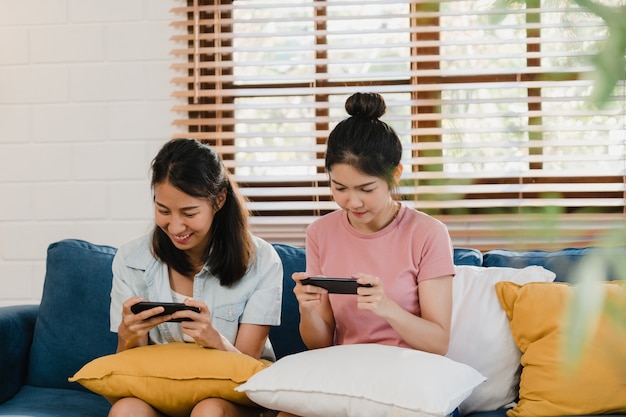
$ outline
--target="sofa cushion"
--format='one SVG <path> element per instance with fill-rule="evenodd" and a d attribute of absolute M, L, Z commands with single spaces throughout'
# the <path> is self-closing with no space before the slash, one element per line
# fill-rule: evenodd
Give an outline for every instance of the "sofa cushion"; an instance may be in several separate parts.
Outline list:
<path fill-rule="evenodd" d="M 308 417 L 363 417 L 402 416 L 406 417 L 443 416 L 453 411 L 470 393 L 476 386 L 485 380 L 484 376 L 469 366 L 438 355 L 412 349 L 376 344 L 352 344 L 316 349 L 287 356 L 254 375 L 236 390 L 244 392 L 255 402 L 268 408 L 281 410 Z"/>
<path fill-rule="evenodd" d="M 300 336 L 299 329 L 299 308 L 297 300 L 293 292 L 295 282 L 291 277 L 294 272 L 302 272 L 306 270 L 306 260 L 305 249 L 285 244 L 274 243 L 273 246 L 281 259 L 283 266 L 283 288 L 281 314 L 281 325 L 272 327 L 270 331 L 270 339 L 277 358 L 278 359 L 286 355 L 307 350 Z"/>
<path fill-rule="evenodd" d="M 574 362 L 565 360 L 565 326 L 571 314 L 567 307 L 572 301 L 574 287 L 566 283 L 533 283 L 521 285 L 510 282 L 499 282 L 496 286 L 497 295 L 510 321 L 513 338 L 522 352 L 522 368 L 518 405 L 507 413 L 508 417 L 554 416 L 615 413 L 626 413 L 626 375 L 623 364 L 626 359 L 626 332 L 619 320 L 612 320 L 606 315 L 600 316 L 587 337 L 581 356 Z M 585 297 L 598 293 L 614 308 L 621 312 L 626 302 L 624 282 L 602 282 L 593 287 L 585 287 Z"/>
<path fill-rule="evenodd" d="M 482 252 L 474 248 L 454 247 L 454 255 L 453 259 L 454 265 L 458 265 L 481 266 L 483 262 L 483 257 Z"/>
<path fill-rule="evenodd" d="M 233 390 L 254 374 L 267 366 L 267 361 L 257 360 L 245 354 L 205 348 L 193 343 L 171 343 L 139 347 L 95 359 L 79 370 L 70 380 L 77 382 L 108 399 L 112 403 L 124 397 L 133 397 L 140 398 L 168 416 L 177 417 L 189 416 L 192 409 L 201 399 L 212 397 L 223 398 L 236 403 L 247 405 L 254 405 L 245 394 Z"/>
<path fill-rule="evenodd" d="M 497 249 L 486 252 L 483 256 L 483 266 L 488 267 L 502 267 L 523 268 L 530 265 L 538 265 L 554 272 L 557 275 L 555 281 L 573 283 L 575 280 L 574 270 L 586 255 L 593 253 L 599 256 L 603 259 L 616 259 L 619 257 L 626 257 L 626 246 L 608 248 L 591 247 L 581 248 L 568 248 L 560 250 L 551 251 L 539 250 L 517 251 L 501 249 Z M 624 272 L 611 267 L 612 262 L 607 262 L 607 275 L 603 280 L 608 280 L 625 279 Z"/>
<path fill-rule="evenodd" d="M 81 240 L 67 239 L 48 245 L 45 280 L 38 317 L 35 326 L 31 349 L 27 383 L 36 387 L 65 388 L 77 390 L 86 390 L 79 385 L 68 382 L 68 378 L 86 363 L 97 357 L 112 353 L 117 349 L 117 335 L 109 331 L 109 311 L 112 274 L 111 265 L 116 249 L 108 246 L 96 245 Z"/>
<path fill-rule="evenodd" d="M 21 417 L 107 417 L 110 409 L 110 403 L 102 396 L 88 392 L 79 392 L 74 390 L 34 387 L 26 384 L 12 399 L 0 404 L 0 416 Z"/>

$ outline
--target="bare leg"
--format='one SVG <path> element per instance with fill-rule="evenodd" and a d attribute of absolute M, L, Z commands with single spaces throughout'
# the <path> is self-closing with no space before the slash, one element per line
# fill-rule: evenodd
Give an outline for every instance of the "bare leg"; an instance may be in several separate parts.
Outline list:
<path fill-rule="evenodd" d="M 224 399 L 216 398 L 208 398 L 199 402 L 193 409 L 189 417 L 265 417 L 264 410 L 263 408 L 249 407 L 233 403 Z M 270 412 L 272 416 L 275 414 Z"/>
<path fill-rule="evenodd" d="M 155 409 L 144 401 L 134 397 L 127 397 L 119 400 L 113 404 L 109 412 L 108 417 L 167 417 Z"/>

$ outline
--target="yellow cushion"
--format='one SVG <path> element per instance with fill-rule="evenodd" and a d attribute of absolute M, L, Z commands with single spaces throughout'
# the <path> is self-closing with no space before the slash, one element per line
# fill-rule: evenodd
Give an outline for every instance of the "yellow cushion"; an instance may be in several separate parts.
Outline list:
<path fill-rule="evenodd" d="M 196 403 L 208 397 L 217 397 L 245 405 L 254 405 L 245 394 L 233 390 L 254 374 L 267 366 L 269 362 L 255 359 L 243 354 L 203 348 L 193 343 L 172 343 L 140 347 L 98 358 L 88 363 L 68 380 L 79 383 L 88 389 L 103 396 L 112 403 L 122 398 L 131 396 L 144 400 L 160 411 L 172 417 L 188 416 Z"/>
<path fill-rule="evenodd" d="M 507 412 L 507 417 L 546 416 L 617 413 L 626 412 L 626 373 L 624 369 L 626 338 L 625 332 L 617 330 L 615 323 L 602 316 L 576 367 L 564 360 L 564 324 L 568 314 L 567 304 L 572 298 L 574 287 L 564 283 L 532 283 L 521 285 L 510 282 L 496 283 L 496 290 L 499 300 L 509 319 L 513 337 L 522 354 L 521 361 L 522 369 L 518 405 Z M 623 286 L 616 282 L 605 282 L 600 284 L 608 302 L 626 303 Z"/>

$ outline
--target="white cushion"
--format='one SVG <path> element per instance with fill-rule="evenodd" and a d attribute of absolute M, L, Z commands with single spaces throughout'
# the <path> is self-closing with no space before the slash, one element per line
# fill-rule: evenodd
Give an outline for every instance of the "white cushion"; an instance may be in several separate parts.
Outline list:
<path fill-rule="evenodd" d="M 285 411 L 304 417 L 377 417 L 392 416 L 415 417 L 442 417 L 452 412 L 485 378 L 470 366 L 456 362 L 443 356 L 406 348 L 374 344 L 355 344 L 316 349 L 285 356 L 269 367 L 257 373 L 235 390 L 244 391 L 251 400 L 267 408 Z"/>
<path fill-rule="evenodd" d="M 494 410 L 503 407 L 516 400 L 521 369 L 520 362 L 521 354 L 513 339 L 508 319 L 498 300 L 495 290 L 495 283 L 502 281 L 511 281 L 522 285 L 531 282 L 551 282 L 556 278 L 554 273 L 539 266 L 531 266 L 521 269 L 497 267 L 455 266 L 456 275 L 453 281 L 453 306 L 450 345 L 446 357 L 471 366 L 486 377 L 487 381 L 476 388 L 467 399 L 462 402 L 459 408 L 462 416 L 474 412 Z"/>

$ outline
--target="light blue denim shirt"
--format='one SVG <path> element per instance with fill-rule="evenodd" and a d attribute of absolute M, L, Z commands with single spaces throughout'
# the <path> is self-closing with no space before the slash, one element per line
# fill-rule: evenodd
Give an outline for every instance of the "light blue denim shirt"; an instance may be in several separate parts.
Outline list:
<path fill-rule="evenodd" d="M 247 272 L 241 280 L 231 287 L 224 287 L 219 284 L 219 279 L 211 275 L 206 266 L 194 277 L 193 298 L 204 301 L 210 310 L 212 325 L 234 345 L 240 323 L 264 325 L 280 325 L 282 293 L 282 263 L 274 248 L 267 242 L 253 235 L 253 242 L 256 248 L 256 257 L 251 261 Z M 146 234 L 121 246 L 112 262 L 113 277 L 110 312 L 110 331 L 117 333 L 121 320 L 122 304 L 132 296 L 139 295 L 150 301 L 173 302 L 167 265 L 155 258 L 151 251 L 151 234 Z M 164 323 L 150 330 L 149 336 L 151 341 L 156 343 L 184 342 L 180 323 Z M 275 360 L 273 349 L 268 338 L 261 357 L 270 360 Z"/>

